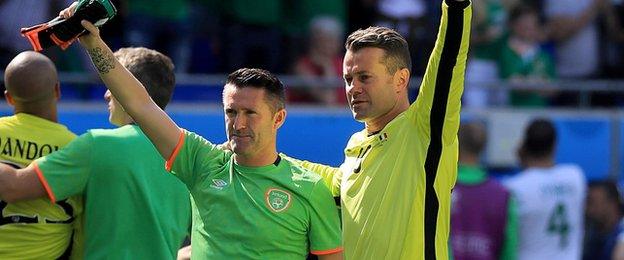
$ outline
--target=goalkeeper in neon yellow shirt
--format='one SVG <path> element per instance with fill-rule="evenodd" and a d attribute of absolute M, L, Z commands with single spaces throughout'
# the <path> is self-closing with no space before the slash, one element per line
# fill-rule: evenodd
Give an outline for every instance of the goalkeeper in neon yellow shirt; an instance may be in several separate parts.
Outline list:
<path fill-rule="evenodd" d="M 442 5 L 442 16 L 437 40 L 415 102 L 410 104 L 408 100 L 408 85 L 411 74 L 410 56 L 406 40 L 392 29 L 373 27 L 352 33 L 347 39 L 343 70 L 348 100 L 353 115 L 356 120 L 365 123 L 365 129 L 352 135 L 345 149 L 345 160 L 339 169 L 312 163 L 304 162 L 304 166 L 321 174 L 330 186 L 334 196 L 341 196 L 344 248 L 345 259 L 447 259 L 450 215 L 450 195 L 456 179 L 457 171 L 458 147 L 457 135 L 460 119 L 460 101 L 463 89 L 465 67 L 469 42 L 471 10 L 469 1 L 446 0 Z"/>

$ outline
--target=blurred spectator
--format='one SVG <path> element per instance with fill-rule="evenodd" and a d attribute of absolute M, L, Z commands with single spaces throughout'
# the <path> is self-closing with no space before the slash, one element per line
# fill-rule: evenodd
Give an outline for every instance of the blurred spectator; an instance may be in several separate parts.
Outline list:
<path fill-rule="evenodd" d="M 326 87 L 320 88 L 318 79 L 321 78 L 330 82 L 334 82 L 342 77 L 342 44 L 344 36 L 342 26 L 335 18 L 326 16 L 314 18 L 310 24 L 310 33 L 308 49 L 307 53 L 300 57 L 296 62 L 294 70 L 296 75 L 301 76 L 303 80 L 310 81 L 310 85 L 306 88 L 290 89 L 287 94 L 290 102 L 313 102 L 327 104 L 346 104 L 346 95 L 343 86 L 340 84 L 332 88 Z"/>
<path fill-rule="evenodd" d="M 347 22 L 347 0 L 298 0 L 296 1 L 285 1 L 283 9 L 286 10 L 279 27 L 284 30 L 285 35 L 285 39 L 282 44 L 282 58 L 281 62 L 284 64 L 293 65 L 299 57 L 307 52 L 307 48 L 311 32 L 310 27 L 312 20 L 320 16 L 330 17 L 336 20 L 340 25 L 340 30 L 343 31 Z M 289 67 L 287 71 L 292 72 L 292 68 Z M 344 39 L 340 39 L 341 45 Z"/>
<path fill-rule="evenodd" d="M 624 24 L 624 1 L 620 0 L 611 0 L 611 5 L 606 7 L 606 14 L 602 28 L 601 36 L 603 36 L 601 40 L 603 46 L 601 46 L 604 69 L 604 76 L 611 78 L 620 78 L 624 77 L 624 74 L 620 73 L 624 70 L 624 31 L 622 28 L 622 24 Z"/>
<path fill-rule="evenodd" d="M 467 64 L 466 79 L 466 87 L 464 95 L 464 102 L 467 107 L 484 107 L 488 105 L 499 105 L 507 103 L 505 91 L 494 91 L 491 89 L 483 88 L 482 84 L 489 82 L 493 82 L 499 79 L 499 74 L 496 62 L 503 44 L 506 30 L 508 11 L 501 0 L 475 0 L 473 3 L 473 20 L 471 42 L 471 56 Z"/>
<path fill-rule="evenodd" d="M 602 6 L 606 0 L 544 0 L 545 6 L 545 14 L 548 21 L 549 31 L 551 39 L 555 41 L 556 45 L 556 67 L 558 76 L 562 78 L 587 78 L 595 75 L 598 67 L 598 37 L 596 25 L 596 18 L 599 14 Z"/>
<path fill-rule="evenodd" d="M 282 21 L 284 15 L 283 10 L 284 0 L 266 0 L 262 1 L 252 0 L 231 0 L 222 2 L 223 34 L 222 40 L 224 71 L 233 71 L 245 67 L 254 67 L 268 70 L 275 73 L 285 71 L 280 67 L 282 34 L 278 26 Z"/>
<path fill-rule="evenodd" d="M 618 236 L 622 233 L 623 228 L 622 223 L 622 203 L 616 182 L 610 181 L 599 181 L 589 183 L 588 194 L 586 208 L 587 225 L 586 242 L 583 259 L 587 260 L 600 259 L 610 260 L 614 251 L 615 246 L 618 240 Z"/>
<path fill-rule="evenodd" d="M 504 259 L 511 260 L 516 259 L 517 229 L 516 205 L 508 190 L 496 181 L 489 177 L 485 171 L 480 167 L 480 156 L 485 147 L 487 134 L 484 126 L 478 122 L 461 123 L 458 135 L 459 141 L 459 165 L 457 183 L 452 194 L 450 242 L 454 259 L 459 260 L 485 260 Z"/>
<path fill-rule="evenodd" d="M 32 50 L 32 47 L 27 39 L 21 36 L 20 28 L 24 28 L 47 22 L 57 15 L 59 9 L 53 9 L 55 4 L 60 5 L 58 0 L 51 1 L 31 0 L 4 0 L 0 2 L 0 17 L 2 17 L 2 22 L 0 22 L 0 63 L 3 70 L 10 61 L 14 57 L 19 53 L 26 50 Z"/>
<path fill-rule="evenodd" d="M 543 32 L 539 20 L 539 13 L 531 7 L 527 6 L 518 6 L 511 11 L 509 21 L 510 35 L 503 45 L 500 55 L 498 68 L 501 78 L 518 83 L 536 83 L 545 82 L 555 77 L 555 69 L 552 59 L 548 53 L 541 49 L 540 43 L 543 38 Z M 544 107 L 548 105 L 550 92 L 542 91 L 528 91 L 516 90 L 511 93 L 511 103 L 513 106 L 532 107 Z"/>
<path fill-rule="evenodd" d="M 127 8 L 126 25 L 127 29 L 126 40 L 129 45 L 134 46 L 142 46 L 162 51 L 166 55 L 171 57 L 176 67 L 176 72 L 187 72 L 190 62 L 191 32 L 191 25 L 189 13 L 189 0 L 171 0 L 163 1 L 141 0 L 126 0 Z"/>
<path fill-rule="evenodd" d="M 409 44 L 412 61 L 412 67 L 413 75 L 423 75 L 434 42 L 436 33 L 432 32 L 428 33 L 426 23 L 427 7 L 424 0 L 379 0 L 377 3 L 379 17 L 376 23 L 378 25 L 394 29 L 406 38 Z M 437 5 L 435 9 L 440 9 Z"/>
<path fill-rule="evenodd" d="M 518 156 L 521 164 L 525 169 L 516 176 L 504 183 L 512 192 L 518 203 L 518 217 L 520 229 L 518 240 L 518 259 L 524 260 L 545 259 L 580 259 L 582 254 L 583 224 L 583 210 L 586 193 L 586 183 L 584 175 L 580 167 L 570 164 L 555 165 L 554 159 L 557 136 L 554 126 L 550 121 L 543 119 L 538 119 L 531 122 L 525 131 L 524 138 L 518 151 Z"/>

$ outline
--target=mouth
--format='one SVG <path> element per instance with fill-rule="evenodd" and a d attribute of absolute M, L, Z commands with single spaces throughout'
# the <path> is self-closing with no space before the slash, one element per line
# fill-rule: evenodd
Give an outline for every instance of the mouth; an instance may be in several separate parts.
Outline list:
<path fill-rule="evenodd" d="M 238 139 L 244 139 L 246 138 L 251 139 L 251 136 L 249 135 L 231 135 L 230 138 L 231 140 Z"/>
<path fill-rule="evenodd" d="M 351 104 L 352 108 L 353 107 L 366 103 L 366 101 L 356 100 L 357 101 L 352 101 Z"/>

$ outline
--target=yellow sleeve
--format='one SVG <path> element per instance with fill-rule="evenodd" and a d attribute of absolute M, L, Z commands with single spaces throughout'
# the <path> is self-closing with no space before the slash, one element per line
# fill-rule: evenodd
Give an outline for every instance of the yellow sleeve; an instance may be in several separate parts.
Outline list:
<path fill-rule="evenodd" d="M 463 90 L 467 55 L 468 51 L 472 11 L 470 2 L 467 0 L 462 2 L 452 1 L 444 1 L 442 5 L 442 16 L 439 31 L 435 45 L 429 60 L 425 74 L 419 90 L 418 98 L 410 108 L 410 114 L 414 115 L 419 130 L 426 135 L 427 139 L 434 140 L 441 140 L 443 146 L 452 144 L 457 134 L 460 120 L 461 98 Z"/>
<path fill-rule="evenodd" d="M 319 174 L 322 178 L 325 184 L 329 189 L 334 197 L 340 196 L 340 182 L 342 175 L 341 169 L 317 163 L 297 159 L 281 154 L 281 156 L 285 157 L 290 160 L 294 161 L 302 167 L 312 172 Z"/>

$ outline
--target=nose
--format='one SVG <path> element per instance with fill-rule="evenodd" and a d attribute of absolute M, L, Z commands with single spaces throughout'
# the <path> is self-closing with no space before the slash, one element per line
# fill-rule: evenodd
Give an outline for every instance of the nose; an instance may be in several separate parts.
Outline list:
<path fill-rule="evenodd" d="M 104 95 L 104 99 L 107 101 L 110 101 L 111 97 L 112 94 L 111 94 L 109 90 L 107 90 Z"/>
<path fill-rule="evenodd" d="M 246 128 L 247 122 L 246 117 L 242 115 L 238 115 L 234 117 L 233 122 L 233 128 L 236 130 L 241 130 Z"/>
<path fill-rule="evenodd" d="M 359 84 L 357 80 L 353 80 L 350 85 L 347 82 L 346 87 L 346 92 L 349 96 L 353 96 L 362 92 L 362 88 L 360 82 Z"/>

